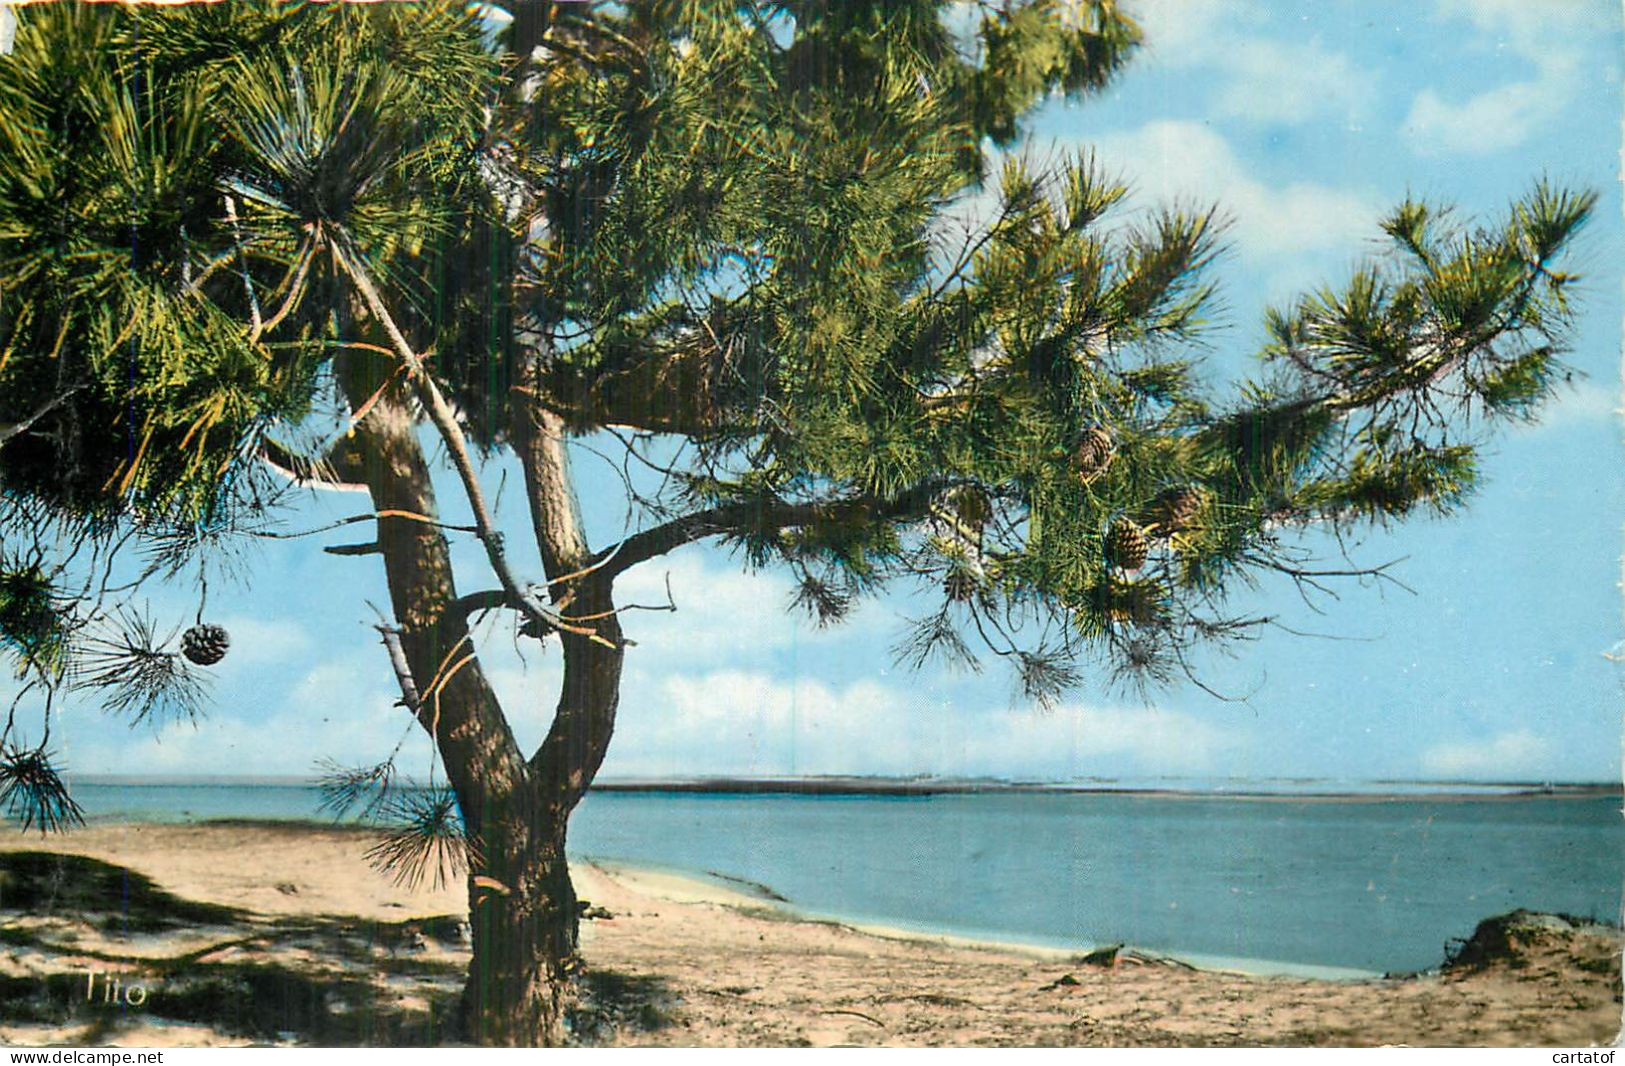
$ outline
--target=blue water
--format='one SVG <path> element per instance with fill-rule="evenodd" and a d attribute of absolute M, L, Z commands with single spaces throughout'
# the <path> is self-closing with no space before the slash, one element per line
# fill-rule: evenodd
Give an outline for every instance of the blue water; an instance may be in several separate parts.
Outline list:
<path fill-rule="evenodd" d="M 1192 958 L 1246 959 L 1374 971 L 1416 970 L 1438 965 L 1447 938 L 1467 936 L 1482 917 L 1520 907 L 1618 919 L 1625 874 L 1619 797 L 1455 798 L 1419 796 L 1335 800 L 1067 793 L 978 794 L 917 797 L 593 793 L 571 822 L 571 852 L 577 856 L 748 879 L 769 886 L 805 912 L 910 928 L 1078 948 L 1120 942 Z M 75 794 L 95 817 L 167 821 L 230 817 L 309 819 L 316 815 L 319 793 L 308 787 L 84 784 Z"/>

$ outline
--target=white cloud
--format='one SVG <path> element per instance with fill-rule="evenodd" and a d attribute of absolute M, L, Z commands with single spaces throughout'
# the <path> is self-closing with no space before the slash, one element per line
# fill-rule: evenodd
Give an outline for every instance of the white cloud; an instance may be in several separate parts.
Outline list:
<path fill-rule="evenodd" d="M 636 653 L 641 661 L 657 656 L 692 662 L 726 658 L 807 643 L 851 639 L 875 626 L 883 612 L 859 607 L 848 622 L 822 630 L 811 624 L 803 613 L 791 607 L 793 583 L 782 571 L 748 572 L 738 563 L 712 565 L 704 552 L 690 550 L 641 565 L 617 580 L 617 601 L 623 608 L 632 604 L 659 606 L 666 605 L 668 581 L 673 612 L 627 611 L 622 618 L 627 635 L 638 642 Z"/>
<path fill-rule="evenodd" d="M 863 727 L 864 721 L 896 725 L 893 693 L 875 681 L 859 681 L 838 689 L 812 679 L 782 681 L 763 673 L 721 669 L 707 674 L 671 676 L 652 686 L 634 683 L 636 690 L 655 690 L 629 701 L 618 728 L 619 751 L 611 754 L 617 773 L 634 775 L 767 774 L 798 772 L 888 773 L 896 771 L 896 750 L 882 751 L 881 742 L 897 743 L 895 731 L 883 739 Z"/>
<path fill-rule="evenodd" d="M 311 647 L 311 639 L 303 627 L 291 620 L 270 620 L 242 615 L 231 615 L 212 620 L 227 630 L 231 641 L 229 651 L 219 670 L 236 669 L 270 663 L 282 663 L 301 660 Z"/>
<path fill-rule="evenodd" d="M 505 635 L 494 641 L 487 640 L 481 644 L 481 663 L 487 680 L 497 697 L 522 752 L 529 754 L 539 746 L 552 722 L 562 688 L 562 666 L 557 643 L 552 642 L 538 652 L 533 641 L 524 640 L 526 659 L 522 662 L 511 651 Z"/>
<path fill-rule="evenodd" d="M 1248 172 L 1224 138 L 1203 123 L 1185 120 L 1156 120 L 1132 132 L 1106 135 L 1095 143 L 1102 157 L 1133 177 L 1142 200 L 1217 203 L 1235 220 L 1230 235 L 1244 256 L 1257 260 L 1332 250 L 1348 250 L 1373 237 L 1382 210 L 1375 202 L 1358 193 L 1307 182 L 1267 185 Z"/>
<path fill-rule="evenodd" d="M 1216 42 L 1236 36 L 1241 28 L 1255 32 L 1263 17 L 1256 4 L 1235 0 L 1134 0 L 1129 10 L 1143 30 L 1147 49 L 1155 59 L 1164 62 L 1189 62 L 1198 57 L 1210 57 L 1216 49 Z"/>
<path fill-rule="evenodd" d="M 1542 118 L 1560 107 L 1570 94 L 1560 80 L 1542 79 L 1507 84 L 1457 103 L 1447 101 L 1430 88 L 1418 94 L 1404 123 L 1404 135 L 1414 152 L 1424 155 L 1451 154 L 1486 154 L 1522 145 Z"/>
<path fill-rule="evenodd" d="M 1222 65 L 1231 75 L 1216 99 L 1222 114 L 1264 123 L 1300 124 L 1325 115 L 1342 115 L 1352 121 L 1358 118 L 1370 93 L 1371 77 L 1357 70 L 1344 54 L 1328 51 L 1317 44 L 1291 45 L 1269 40 L 1241 41 L 1224 51 Z"/>
<path fill-rule="evenodd" d="M 1515 432 L 1523 436 L 1538 434 L 1552 429 L 1611 420 L 1620 417 L 1622 409 L 1622 397 L 1617 387 L 1603 385 L 1593 380 L 1582 380 L 1569 387 L 1560 387 L 1555 395 L 1540 411 L 1536 421 L 1516 427 Z"/>
<path fill-rule="evenodd" d="M 686 642 L 742 639 L 746 636 L 778 642 L 785 639 L 783 620 L 791 583 L 780 573 L 748 573 L 741 567 L 711 567 L 696 551 L 685 551 L 650 561 L 630 571 L 617 581 L 617 600 L 623 605 L 635 603 L 657 606 L 667 604 L 668 581 L 671 601 L 678 610 L 669 614 L 627 615 L 625 625 L 639 630 L 640 644 L 652 643 L 670 636 L 681 636 Z"/>
<path fill-rule="evenodd" d="M 1434 0 L 1439 17 L 1467 19 L 1481 32 L 1502 36 L 1525 51 L 1539 51 L 1572 39 L 1572 34 L 1609 28 L 1618 6 L 1586 0 Z"/>
<path fill-rule="evenodd" d="M 64 753 L 70 766 L 79 773 L 139 775 L 236 774 L 246 776 L 308 775 L 320 757 L 361 764 L 385 758 L 404 733 L 409 737 L 401 769 L 410 774 L 427 770 L 427 742 L 404 710 L 394 704 L 397 697 L 381 651 L 371 646 L 317 664 L 269 704 L 238 697 L 226 703 L 224 695 L 241 690 L 216 687 L 216 703 L 199 722 L 168 722 L 155 729 L 144 724 L 129 728 L 113 720 L 94 724 L 86 720 L 102 713 L 92 705 L 80 704 L 72 709 L 71 747 Z"/>
<path fill-rule="evenodd" d="M 1326 48 L 1317 40 L 1282 39 L 1268 34 L 1268 10 L 1256 4 L 1226 0 L 1139 0 L 1133 10 L 1144 31 L 1149 63 L 1174 68 L 1204 68 L 1216 72 L 1220 87 L 1213 99 L 1216 114 L 1266 124 L 1293 125 L 1328 116 L 1341 116 L 1351 122 L 1358 121 L 1376 85 L 1374 73 L 1358 69 L 1343 53 Z"/>
<path fill-rule="evenodd" d="M 1555 752 L 1551 742 L 1527 730 L 1500 733 L 1492 738 L 1435 745 L 1422 754 L 1421 763 L 1424 774 L 1447 778 L 1474 778 L 1527 779 L 1538 778 L 1550 772 Z"/>
<path fill-rule="evenodd" d="M 760 672 L 721 670 L 704 674 L 632 679 L 605 777 L 809 774 L 907 775 L 920 774 L 1060 779 L 1091 773 L 1181 773 L 1208 770 L 1243 738 L 1197 716 L 1163 710 L 1099 708 L 1070 703 L 1050 712 L 953 705 L 931 690 L 864 679 L 842 686 L 811 679 L 781 680 Z"/>
<path fill-rule="evenodd" d="M 1594 381 L 1584 381 L 1567 390 L 1561 391 L 1553 404 L 1553 414 L 1559 417 L 1578 419 L 1613 419 L 1621 414 L 1621 394 L 1617 387 L 1603 385 Z"/>
<path fill-rule="evenodd" d="M 1154 708 L 1099 708 L 1067 704 L 1050 713 L 1015 710 L 1001 713 L 976 755 L 976 763 L 984 768 L 1056 765 L 1064 757 L 1077 773 L 1086 767 L 1120 771 L 1130 767 L 1139 774 L 1189 773 L 1214 769 L 1222 755 L 1241 745 L 1240 736 L 1196 715 Z"/>
<path fill-rule="evenodd" d="M 1436 18 L 1446 23 L 1466 21 L 1479 33 L 1480 43 L 1493 46 L 1497 66 L 1507 65 L 1507 58 L 1533 69 L 1533 76 L 1506 83 L 1464 98 L 1453 98 L 1430 87 L 1418 92 L 1402 131 L 1417 154 L 1484 154 L 1516 147 L 1571 100 L 1583 82 L 1582 48 L 1589 35 L 1610 25 L 1603 5 L 1584 0 L 1544 0 L 1540 4 L 1521 0 L 1436 0 Z"/>

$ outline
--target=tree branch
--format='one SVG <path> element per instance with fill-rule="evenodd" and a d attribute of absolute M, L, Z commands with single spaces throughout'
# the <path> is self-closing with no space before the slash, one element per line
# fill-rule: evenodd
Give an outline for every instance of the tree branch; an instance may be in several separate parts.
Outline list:
<path fill-rule="evenodd" d="M 361 543 L 324 546 L 322 550 L 326 553 L 337 556 L 361 556 L 382 553 L 382 547 L 377 541 Z"/>
<path fill-rule="evenodd" d="M 59 393 L 22 421 L 14 423 L 0 423 L 0 449 L 13 439 L 26 432 L 53 410 L 60 406 L 76 393 L 82 390 L 83 385 L 75 385 Z"/>
<path fill-rule="evenodd" d="M 550 366 L 536 388 L 522 387 L 535 401 L 574 426 L 620 425 L 646 432 L 706 437 L 727 429 L 717 395 L 725 353 L 697 348 L 639 351 L 613 361 L 613 367 L 588 371 L 564 365 Z"/>
<path fill-rule="evenodd" d="M 562 610 L 572 607 L 578 614 L 597 615 L 591 625 L 610 639 L 611 647 L 561 634 L 563 677 L 556 709 L 547 734 L 528 764 L 541 795 L 566 810 L 573 806 L 591 782 L 603 760 L 613 734 L 626 641 L 614 610 L 612 576 L 595 572 L 570 471 L 564 422 L 556 413 L 517 402 L 510 409 L 511 435 L 522 466 L 533 531 L 553 602 Z M 544 352 L 540 347 L 526 351 L 521 366 L 521 385 L 533 387 Z"/>
<path fill-rule="evenodd" d="M 444 530 L 463 532 L 477 532 L 474 527 L 441 522 L 427 516 L 400 509 L 382 509 L 369 513 L 350 516 L 313 529 L 291 532 L 265 530 L 253 531 L 251 535 L 268 539 L 297 539 L 327 532 L 357 523 L 388 518 L 395 518 L 413 521 Z"/>
<path fill-rule="evenodd" d="M 490 589 L 461 596 L 455 601 L 454 609 L 466 615 L 481 611 L 508 608 L 519 609 L 509 597 L 506 591 L 501 589 Z"/>
<path fill-rule="evenodd" d="M 936 495 L 947 485 L 940 479 L 928 479 L 892 497 L 866 496 L 804 502 L 772 501 L 742 501 L 687 514 L 633 535 L 594 556 L 594 560 L 608 575 L 614 575 L 692 542 L 710 537 L 754 530 L 774 530 L 856 519 L 871 521 L 924 516 Z"/>
<path fill-rule="evenodd" d="M 386 624 L 381 623 L 374 627 L 380 634 L 402 693 L 402 702 L 415 716 L 419 713 L 420 699 L 416 684 L 410 669 L 398 630 Z"/>
<path fill-rule="evenodd" d="M 366 491 L 367 487 L 360 472 L 354 469 L 353 457 L 347 453 L 347 441 L 341 440 L 334 443 L 327 453 L 314 458 L 296 453 L 279 442 L 268 437 L 260 441 L 260 459 L 292 481 L 335 491 Z"/>

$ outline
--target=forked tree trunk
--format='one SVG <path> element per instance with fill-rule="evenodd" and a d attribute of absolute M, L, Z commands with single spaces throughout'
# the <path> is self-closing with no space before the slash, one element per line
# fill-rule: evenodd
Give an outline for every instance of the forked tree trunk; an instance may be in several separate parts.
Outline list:
<path fill-rule="evenodd" d="M 588 554 L 569 480 L 560 426 L 527 420 L 518 437 L 539 545 L 556 607 L 570 618 L 591 618 L 598 638 L 560 632 L 565 669 L 562 689 L 548 736 L 528 763 L 523 757 L 475 657 L 448 675 L 448 666 L 472 652 L 467 623 L 459 609 L 446 538 L 435 524 L 394 516 L 378 520 L 378 535 L 400 639 L 417 692 L 428 694 L 417 714 L 441 755 L 477 854 L 468 875 L 473 958 L 462 1000 L 462 1023 L 468 1040 L 495 1046 L 550 1046 L 564 1042 L 572 976 L 579 970 L 577 905 L 564 853 L 568 816 L 585 792 L 603 759 L 613 727 L 623 655 L 609 584 L 588 574 L 561 582 L 584 568 Z M 358 424 L 349 449 L 332 457 L 345 479 L 367 484 L 376 510 L 432 517 L 438 515 L 429 471 L 408 406 L 387 393 Z M 384 369 L 357 361 L 340 376 L 352 406 L 359 408 L 382 383 Z"/>

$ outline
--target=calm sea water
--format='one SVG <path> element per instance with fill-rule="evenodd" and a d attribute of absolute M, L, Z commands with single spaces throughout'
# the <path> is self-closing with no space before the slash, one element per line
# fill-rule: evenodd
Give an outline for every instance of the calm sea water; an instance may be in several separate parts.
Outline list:
<path fill-rule="evenodd" d="M 1618 919 L 1625 876 L 1625 845 L 1618 797 L 1308 799 L 1060 793 L 943 795 L 920 797 L 593 793 L 571 822 L 573 855 L 759 882 L 811 914 L 918 929 L 1075 948 L 1121 942 L 1197 960 L 1236 959 L 1371 971 L 1423 969 L 1438 965 L 1446 939 L 1467 936 L 1480 918 L 1520 907 Z M 319 798 L 314 788 L 290 786 L 82 784 L 75 793 L 94 818 L 181 821 L 231 817 L 309 819 L 316 815 Z"/>

